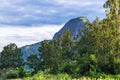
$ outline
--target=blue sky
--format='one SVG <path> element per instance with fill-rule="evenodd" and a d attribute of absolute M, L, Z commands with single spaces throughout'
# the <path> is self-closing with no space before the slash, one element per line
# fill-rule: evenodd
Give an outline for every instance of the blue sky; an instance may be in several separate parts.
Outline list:
<path fill-rule="evenodd" d="M 2 47 L 10 43 L 15 43 L 20 47 L 24 45 L 29 44 L 35 43 L 41 41 L 45 39 L 52 39 L 53 36 L 55 32 L 57 32 L 69 19 L 81 16 L 85 16 L 91 21 L 93 21 L 97 16 L 101 19 L 103 19 L 105 16 L 105 10 L 102 5 L 104 4 L 106 0 L 0 0 L 0 50 L 2 50 Z"/>

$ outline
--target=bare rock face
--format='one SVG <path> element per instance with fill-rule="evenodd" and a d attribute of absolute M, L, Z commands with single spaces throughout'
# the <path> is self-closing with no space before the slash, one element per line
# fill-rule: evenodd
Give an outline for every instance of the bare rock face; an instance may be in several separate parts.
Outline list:
<path fill-rule="evenodd" d="M 72 37 L 74 38 L 78 33 L 80 29 L 84 29 L 85 26 L 86 28 L 86 23 L 89 22 L 87 18 L 85 17 L 79 17 L 72 19 L 67 22 L 60 31 L 59 31 L 54 35 L 53 39 L 55 40 L 61 35 L 63 35 L 61 34 L 65 31 L 72 31 Z"/>

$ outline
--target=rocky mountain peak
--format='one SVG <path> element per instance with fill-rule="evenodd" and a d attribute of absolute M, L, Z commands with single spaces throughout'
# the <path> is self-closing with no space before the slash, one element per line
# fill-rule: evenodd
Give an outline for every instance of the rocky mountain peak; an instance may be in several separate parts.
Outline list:
<path fill-rule="evenodd" d="M 78 17 L 70 20 L 64 25 L 62 29 L 55 34 L 53 38 L 55 40 L 61 35 L 63 35 L 61 34 L 65 31 L 72 31 L 73 35 L 72 37 L 75 37 L 78 33 L 80 29 L 84 29 L 84 27 L 85 27 L 87 22 L 89 22 L 87 18 L 82 16 L 83 17 Z"/>

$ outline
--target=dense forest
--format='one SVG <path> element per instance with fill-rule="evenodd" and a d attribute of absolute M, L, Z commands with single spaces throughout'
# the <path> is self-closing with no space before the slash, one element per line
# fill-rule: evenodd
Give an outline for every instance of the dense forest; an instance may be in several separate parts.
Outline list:
<path fill-rule="evenodd" d="M 50 78 L 50 76 L 55 77 L 53 78 L 60 80 L 54 76 L 53 75 L 61 76 L 63 78 L 67 75 L 66 79 L 62 79 L 65 80 L 70 80 L 74 78 L 78 78 L 85 76 L 91 77 L 91 79 L 94 78 L 98 78 L 102 77 L 103 79 L 107 77 L 112 78 L 120 79 L 120 29 L 119 31 L 120 25 L 120 0 L 107 0 L 104 5 L 104 8 L 106 8 L 106 16 L 103 20 L 99 20 L 99 18 L 97 18 L 91 23 L 86 23 L 87 26 L 83 29 L 79 29 L 79 33 L 76 37 L 72 37 L 72 32 L 70 31 L 65 31 L 58 39 L 54 40 L 46 41 L 42 41 L 42 43 L 38 50 L 39 50 L 40 54 L 38 55 L 31 55 L 27 58 L 27 62 L 24 62 L 22 58 L 23 53 L 22 55 L 20 48 L 18 48 L 16 44 L 10 44 L 4 47 L 4 48 L 0 54 L 0 79 L 11 78 L 23 78 L 26 80 L 40 80 L 47 79 L 46 76 L 51 79 L 53 80 L 55 79 Z M 24 70 L 24 65 L 29 65 L 30 69 L 30 71 L 28 71 Z M 37 78 L 40 74 L 44 78 Z M 25 78 L 27 77 L 31 77 L 31 79 L 29 78 Z M 35 79 L 33 78 L 36 77 Z"/>

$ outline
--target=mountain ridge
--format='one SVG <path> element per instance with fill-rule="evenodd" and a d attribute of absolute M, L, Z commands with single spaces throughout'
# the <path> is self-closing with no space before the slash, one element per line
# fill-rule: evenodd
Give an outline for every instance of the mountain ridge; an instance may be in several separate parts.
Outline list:
<path fill-rule="evenodd" d="M 86 17 L 81 16 L 83 17 L 79 17 L 71 19 L 57 32 L 55 34 L 53 37 L 53 40 L 55 40 L 61 35 L 62 35 L 63 32 L 67 30 L 70 31 L 74 32 L 73 33 L 72 37 L 73 36 L 74 37 L 78 34 L 79 30 L 80 29 L 84 29 L 85 25 L 86 27 L 86 22 L 90 22 L 89 21 Z M 39 53 L 38 49 L 41 45 L 41 42 L 39 42 L 34 44 L 28 45 L 21 47 L 21 52 L 23 53 L 23 57 L 24 61 L 27 61 L 27 57 L 31 55 L 32 54 L 38 55 Z M 46 39 L 45 41 L 47 41 Z"/>
<path fill-rule="evenodd" d="M 74 37 L 79 33 L 79 29 L 83 29 L 84 28 L 86 23 L 90 21 L 85 17 L 81 16 L 83 17 L 79 17 L 71 19 L 57 32 L 55 34 L 53 37 L 53 40 L 55 40 L 61 35 L 62 35 L 63 32 L 67 30 L 68 31 L 69 31 L 73 32 L 72 37 Z"/>

